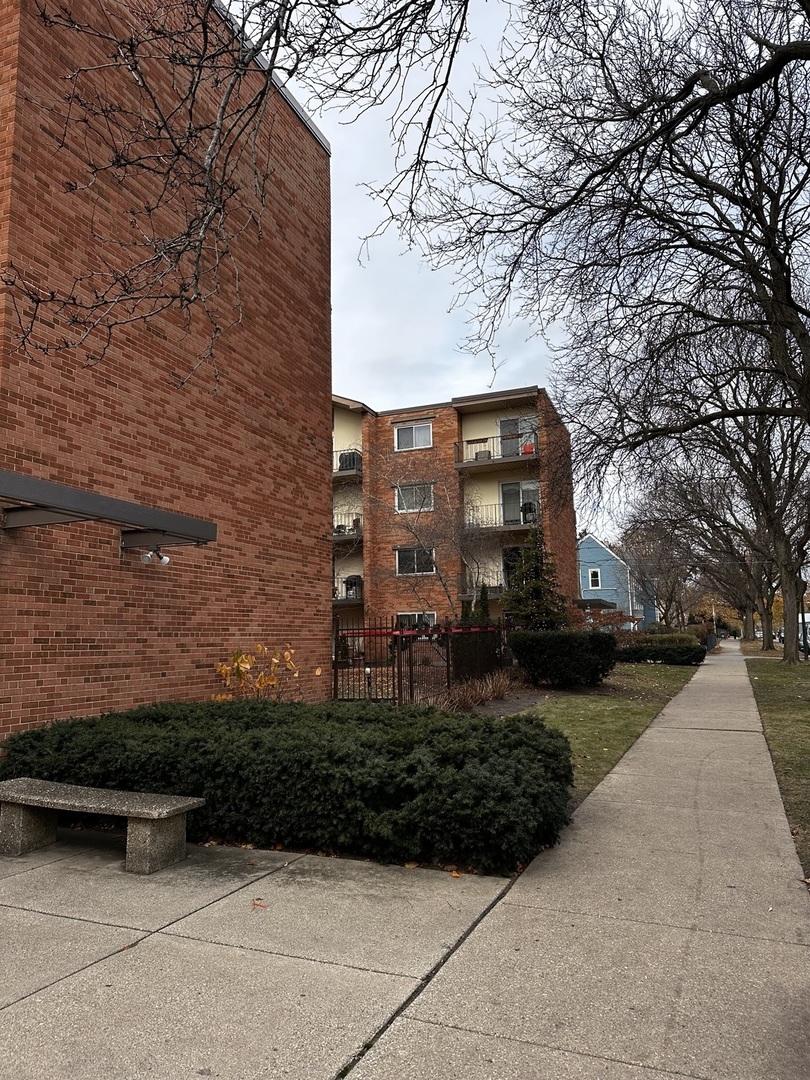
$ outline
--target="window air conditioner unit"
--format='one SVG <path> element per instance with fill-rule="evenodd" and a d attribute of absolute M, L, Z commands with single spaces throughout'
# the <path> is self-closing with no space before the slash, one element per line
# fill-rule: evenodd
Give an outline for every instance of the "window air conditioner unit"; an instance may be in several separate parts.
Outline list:
<path fill-rule="evenodd" d="M 492 455 L 490 449 L 485 449 L 483 450 L 479 450 L 475 452 L 475 461 L 482 461 L 491 460 Z"/>

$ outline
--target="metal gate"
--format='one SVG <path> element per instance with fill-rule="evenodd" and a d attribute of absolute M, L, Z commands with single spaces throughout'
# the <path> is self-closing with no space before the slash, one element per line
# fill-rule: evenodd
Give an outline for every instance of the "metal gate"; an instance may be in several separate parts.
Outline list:
<path fill-rule="evenodd" d="M 461 682 L 502 668 L 504 632 L 501 625 L 484 627 L 454 625 L 447 623 L 429 627 L 401 627 L 395 618 L 356 625 L 343 623 L 339 616 L 335 616 L 333 626 L 333 698 L 340 700 L 366 700 L 404 704 L 430 700 Z"/>

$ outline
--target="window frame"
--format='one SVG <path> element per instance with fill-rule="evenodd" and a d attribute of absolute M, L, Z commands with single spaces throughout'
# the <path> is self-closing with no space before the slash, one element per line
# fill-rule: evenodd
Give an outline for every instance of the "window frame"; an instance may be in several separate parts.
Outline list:
<path fill-rule="evenodd" d="M 395 512 L 399 514 L 416 513 L 433 511 L 434 507 L 434 486 L 433 482 L 414 482 L 416 483 L 399 484 L 395 485 L 394 492 L 394 500 Z M 416 507 L 408 507 L 400 505 L 402 492 L 406 489 L 415 490 L 421 488 L 427 491 L 428 500 L 421 505 Z"/>
<path fill-rule="evenodd" d="M 397 612 L 396 616 L 397 622 L 397 629 L 422 629 L 419 625 L 420 620 L 426 620 L 429 628 L 434 629 L 437 624 L 436 611 L 423 611 L 421 612 Z M 412 620 L 403 625 L 402 619 Z"/>
<path fill-rule="evenodd" d="M 394 448 L 395 452 L 404 452 L 408 451 L 432 448 L 433 444 L 432 437 L 432 420 L 424 421 L 407 424 L 399 424 L 394 427 Z M 415 432 L 417 428 L 428 428 L 429 440 L 427 443 L 417 445 L 415 439 Z M 399 446 L 400 434 L 402 431 L 412 431 L 414 442 L 411 446 Z"/>
<path fill-rule="evenodd" d="M 601 568 L 588 568 L 588 590 L 598 590 L 602 588 L 601 577 Z M 596 578 L 596 584 L 594 584 L 594 575 Z"/>
<path fill-rule="evenodd" d="M 426 549 L 420 546 L 409 546 L 395 549 L 395 569 L 397 577 L 432 576 L 436 574 L 435 555 L 435 548 Z M 400 565 L 400 556 L 407 552 L 413 552 L 413 557 L 414 571 L 407 570 L 403 571 Z M 421 570 L 417 569 L 417 561 L 420 553 L 429 556 L 431 563 L 431 570 Z"/>

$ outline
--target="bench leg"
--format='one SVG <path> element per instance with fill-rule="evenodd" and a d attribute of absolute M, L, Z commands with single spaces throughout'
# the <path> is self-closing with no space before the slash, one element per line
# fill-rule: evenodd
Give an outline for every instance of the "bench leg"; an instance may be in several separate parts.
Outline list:
<path fill-rule="evenodd" d="M 2 802 L 0 806 L 0 854 L 9 855 L 21 855 L 56 842 L 57 811 L 49 809 Z"/>
<path fill-rule="evenodd" d="M 186 857 L 186 814 L 182 813 L 169 818 L 155 820 L 131 817 L 128 819 L 125 870 L 134 873 L 151 874 Z"/>

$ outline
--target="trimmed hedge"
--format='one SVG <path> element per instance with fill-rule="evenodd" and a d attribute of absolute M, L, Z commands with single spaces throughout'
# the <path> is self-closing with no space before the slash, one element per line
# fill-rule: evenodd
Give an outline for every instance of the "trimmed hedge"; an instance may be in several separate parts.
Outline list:
<path fill-rule="evenodd" d="M 401 708 L 369 703 L 279 703 L 241 702 L 167 703 L 99 717 L 64 722 L 10 737 L 4 744 L 8 756 L 0 765 L 0 779 L 23 776 L 108 788 L 203 796 L 207 806 L 188 815 L 188 836 L 193 841 L 210 839 L 330 851 L 394 862 L 458 863 L 485 872 L 508 874 L 557 841 L 568 818 L 567 804 L 573 777 L 570 746 L 565 736 L 530 715 L 496 719 L 466 715 L 446 715 L 424 707 Z"/>
<path fill-rule="evenodd" d="M 508 638 L 508 643 L 521 669 L 533 685 L 547 683 L 554 687 L 567 688 L 581 685 L 594 686 L 601 682 L 615 666 L 616 641 L 614 635 L 598 631 L 513 631 Z"/>
<path fill-rule="evenodd" d="M 616 633 L 617 641 L 617 647 L 621 649 L 627 646 L 635 647 L 639 645 L 650 644 L 657 646 L 662 645 L 688 645 L 693 646 L 698 640 L 695 634 L 683 632 L 655 633 L 648 633 L 644 631 L 620 631 Z"/>
<path fill-rule="evenodd" d="M 670 645 L 644 644 L 633 647 L 621 647 L 616 654 L 617 661 L 639 663 L 648 662 L 685 666 L 701 664 L 704 660 L 707 652 L 706 646 L 696 643 L 688 645 Z"/>

